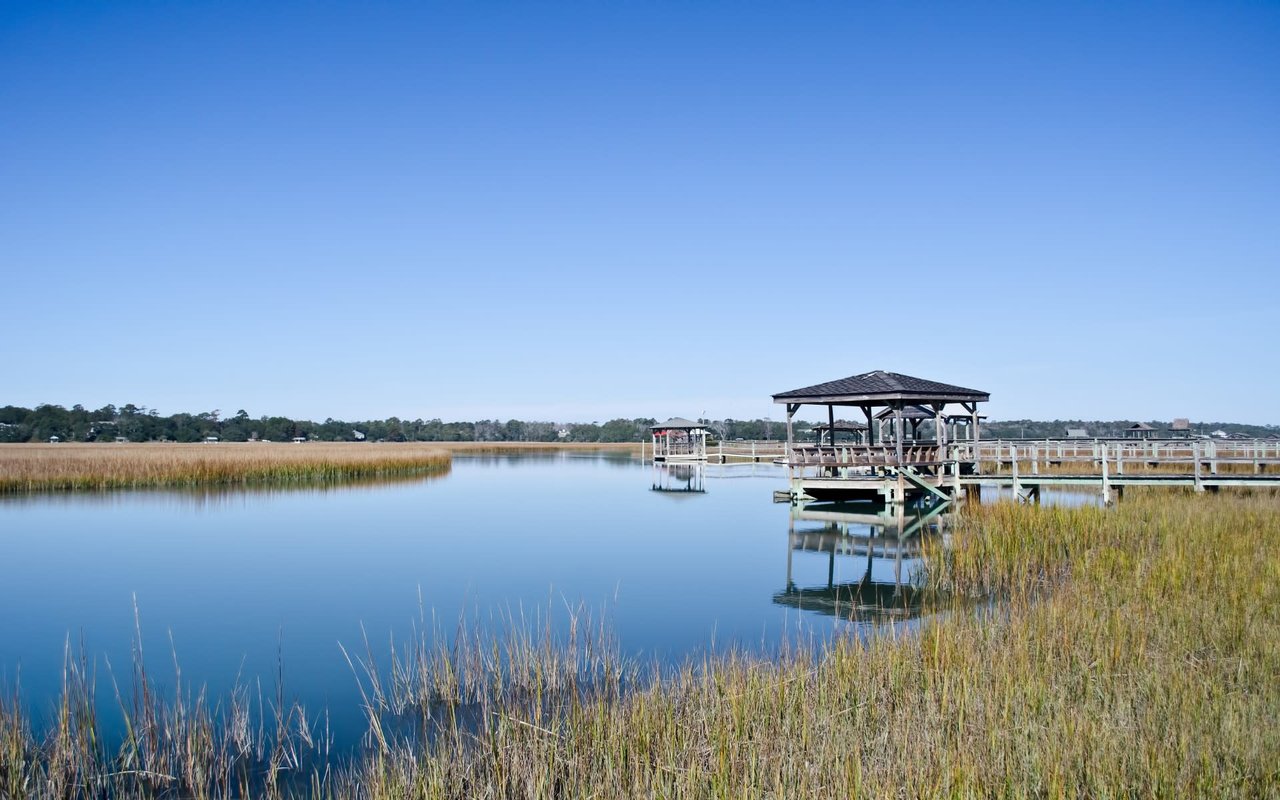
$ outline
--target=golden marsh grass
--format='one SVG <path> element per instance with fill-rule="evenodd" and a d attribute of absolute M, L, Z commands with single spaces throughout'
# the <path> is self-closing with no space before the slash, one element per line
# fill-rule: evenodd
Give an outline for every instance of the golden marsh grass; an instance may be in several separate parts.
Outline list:
<path fill-rule="evenodd" d="M 412 474 L 437 474 L 450 470 L 450 455 L 444 448 L 421 444 L 307 443 L 129 444 L 40 444 L 0 445 L 0 493 L 157 487 L 221 486 L 331 481 Z"/>

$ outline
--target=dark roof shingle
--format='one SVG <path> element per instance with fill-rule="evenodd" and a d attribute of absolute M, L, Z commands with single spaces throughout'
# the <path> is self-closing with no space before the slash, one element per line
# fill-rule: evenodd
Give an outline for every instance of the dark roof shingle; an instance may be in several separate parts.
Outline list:
<path fill-rule="evenodd" d="M 833 398 L 842 397 L 876 399 L 900 399 L 962 398 L 966 400 L 985 401 L 989 399 L 989 394 L 981 391 L 892 372 L 878 370 L 772 395 L 775 401 L 795 400 L 809 398 Z"/>

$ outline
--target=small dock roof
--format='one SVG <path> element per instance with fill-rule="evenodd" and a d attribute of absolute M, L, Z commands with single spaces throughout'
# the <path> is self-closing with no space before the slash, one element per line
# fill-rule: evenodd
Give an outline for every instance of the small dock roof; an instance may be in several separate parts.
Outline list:
<path fill-rule="evenodd" d="M 877 370 L 773 395 L 774 402 L 791 404 L 880 405 L 905 401 L 909 403 L 940 402 L 987 402 L 990 393 L 887 371 Z"/>
<path fill-rule="evenodd" d="M 935 419 L 935 413 L 917 405 L 903 407 L 901 415 L 903 419 L 912 420 L 931 420 Z M 895 411 L 891 408 L 887 408 L 876 415 L 876 419 L 883 420 L 891 418 L 895 416 Z"/>
<path fill-rule="evenodd" d="M 667 430 L 692 430 L 706 428 L 705 424 L 678 417 L 673 417 L 665 422 L 650 426 L 650 430 L 658 431 Z"/>

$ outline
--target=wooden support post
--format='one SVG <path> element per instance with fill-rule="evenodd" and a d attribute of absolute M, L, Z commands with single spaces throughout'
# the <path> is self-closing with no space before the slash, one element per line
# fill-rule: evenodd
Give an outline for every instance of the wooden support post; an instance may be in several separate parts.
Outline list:
<path fill-rule="evenodd" d="M 952 496 L 956 498 L 960 496 L 962 489 L 960 475 L 959 454 L 955 445 L 948 445 L 951 452 L 948 460 L 951 471 L 953 492 Z"/>
<path fill-rule="evenodd" d="M 903 441 L 905 434 L 905 429 L 904 420 L 902 414 L 902 403 L 899 401 L 894 409 L 893 422 L 892 424 L 895 432 L 895 449 L 896 463 L 900 466 L 903 462 Z"/>
<path fill-rule="evenodd" d="M 1010 443 L 1011 474 L 1012 478 L 1011 484 L 1013 491 L 1015 500 L 1022 500 L 1021 487 L 1019 479 L 1018 457 L 1016 444 Z"/>
<path fill-rule="evenodd" d="M 794 449 L 793 419 L 794 415 L 799 408 L 799 404 L 795 404 L 787 403 L 786 408 L 787 416 L 786 425 L 787 441 L 784 455 L 784 459 L 787 465 L 788 475 L 789 482 L 795 479 L 792 464 Z"/>
<path fill-rule="evenodd" d="M 1102 498 L 1103 504 L 1107 506 L 1111 505 L 1112 500 L 1111 496 L 1108 457 L 1107 452 L 1108 447 L 1104 442 L 1101 447 L 1102 487 Z"/>
<path fill-rule="evenodd" d="M 1204 490 L 1201 475 L 1201 468 L 1202 470 L 1200 451 L 1200 442 L 1194 442 L 1192 447 L 1194 467 L 1194 491 L 1201 494 Z"/>
<path fill-rule="evenodd" d="M 866 445 L 868 457 L 868 463 L 871 463 L 871 448 L 875 443 L 872 411 L 870 406 L 861 406 L 867 421 L 866 436 Z M 876 468 L 872 464 L 870 471 L 872 475 L 876 475 Z"/>
<path fill-rule="evenodd" d="M 834 420 L 834 405 L 828 404 L 828 443 L 834 448 L 836 442 Z"/>

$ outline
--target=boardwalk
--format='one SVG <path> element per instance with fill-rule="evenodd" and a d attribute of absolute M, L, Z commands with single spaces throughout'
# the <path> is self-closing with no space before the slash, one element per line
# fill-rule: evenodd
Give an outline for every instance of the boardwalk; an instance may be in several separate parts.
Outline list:
<path fill-rule="evenodd" d="M 784 462 L 792 472 L 792 498 L 871 500 L 894 503 L 925 495 L 936 499 L 981 496 L 981 486 L 1012 489 L 1019 498 L 1038 500 L 1042 487 L 1084 487 L 1095 490 L 1109 503 L 1128 486 L 1188 487 L 1198 491 L 1216 491 L 1223 488 L 1280 488 L 1280 440 L 1062 440 L 963 442 L 943 446 L 929 441 L 908 442 L 901 446 L 794 444 Z"/>

